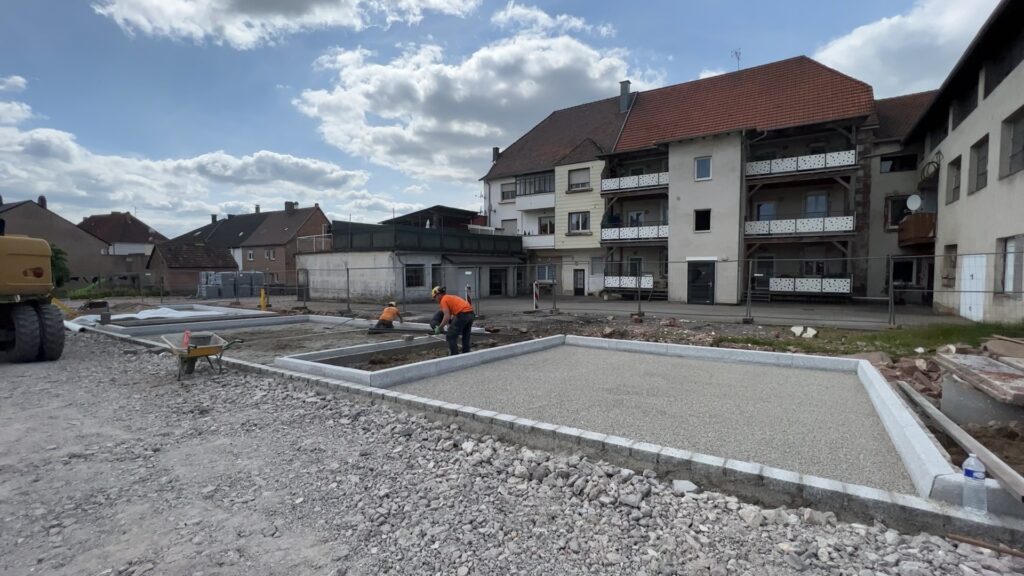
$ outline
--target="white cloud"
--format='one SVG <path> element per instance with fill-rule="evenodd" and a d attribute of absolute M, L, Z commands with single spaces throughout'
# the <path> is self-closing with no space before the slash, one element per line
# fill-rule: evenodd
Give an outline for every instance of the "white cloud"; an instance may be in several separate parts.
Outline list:
<path fill-rule="evenodd" d="M 536 34 L 521 34 L 483 46 L 461 61 L 448 62 L 440 45 L 405 46 L 404 53 L 387 62 L 375 62 L 373 53 L 364 49 L 337 49 L 317 59 L 317 67 L 337 73 L 332 89 L 306 90 L 294 102 L 300 111 L 320 121 L 320 130 L 326 141 L 347 153 L 400 171 L 417 179 L 471 184 L 487 170 L 492 145 L 505 147 L 553 110 L 618 95 L 618 81 L 630 77 L 640 89 L 662 82 L 661 74 L 630 67 L 624 50 L 599 50 L 567 35 L 552 37 Z"/>
<path fill-rule="evenodd" d="M 585 32 L 595 34 L 602 37 L 613 37 L 617 31 L 611 24 L 589 25 L 584 18 L 566 14 L 552 16 L 537 7 L 518 4 L 513 0 L 509 0 L 505 8 L 492 15 L 491 22 L 501 27 L 521 31 L 539 33 L 559 32 L 563 33 L 576 32 Z"/>
<path fill-rule="evenodd" d="M 881 19 L 856 28 L 847 34 L 831 41 L 815 53 L 814 58 L 825 64 L 870 84 L 874 87 L 876 97 L 885 97 L 937 88 L 942 82 L 999 0 L 917 0 L 911 9 L 905 13 Z"/>
<path fill-rule="evenodd" d="M 463 17 L 475 9 L 480 0 L 97 0 L 92 7 L 99 14 L 110 18 L 128 34 L 136 33 L 202 42 L 209 40 L 217 44 L 226 44 L 239 49 L 248 49 L 264 44 L 277 42 L 291 34 L 318 29 L 341 28 L 361 30 L 371 26 L 388 26 L 396 22 L 418 24 L 426 11 Z"/>
<path fill-rule="evenodd" d="M 24 131 L 14 127 L 0 127 L 0 191 L 6 202 L 47 195 L 51 207 L 75 223 L 88 214 L 137 209 L 140 218 L 170 237 L 208 221 L 210 213 L 248 212 L 258 203 L 266 210 L 283 208 L 283 201 L 294 200 L 305 206 L 319 201 L 324 210 L 336 213 L 351 213 L 362 220 L 377 220 L 390 216 L 392 206 L 402 210 L 408 205 L 365 190 L 369 175 L 360 170 L 348 170 L 329 162 L 266 151 L 243 156 L 214 152 L 190 158 L 152 160 L 144 158 L 96 154 L 77 143 L 71 133 L 47 128 Z"/>
<path fill-rule="evenodd" d="M 403 193 L 413 195 L 421 195 L 429 191 L 429 187 L 421 184 L 415 184 L 407 186 L 403 189 Z"/>
<path fill-rule="evenodd" d="M 14 101 L 0 101 L 0 125 L 14 125 L 29 119 L 33 116 L 30 106 L 22 102 Z"/>
<path fill-rule="evenodd" d="M 699 72 L 698 77 L 699 79 L 703 79 L 712 77 L 724 74 L 729 71 L 721 68 L 704 68 Z"/>
<path fill-rule="evenodd" d="M 27 86 L 27 81 L 24 77 L 15 75 L 4 77 L 0 77 L 0 92 L 4 91 L 17 92 L 23 91 Z"/>

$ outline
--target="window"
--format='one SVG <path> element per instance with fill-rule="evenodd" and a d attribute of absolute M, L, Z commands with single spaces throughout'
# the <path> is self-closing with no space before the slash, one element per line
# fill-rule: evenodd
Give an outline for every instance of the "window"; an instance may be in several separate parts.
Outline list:
<path fill-rule="evenodd" d="M 943 117 L 940 123 L 936 124 L 927 134 L 930 150 L 935 150 L 939 144 L 943 141 L 948 134 L 948 118 Z"/>
<path fill-rule="evenodd" d="M 908 196 L 892 196 L 886 198 L 886 203 L 885 208 L 886 214 L 885 219 L 886 228 L 890 230 L 897 229 L 902 219 L 911 212 L 907 207 L 907 200 Z"/>
<path fill-rule="evenodd" d="M 513 183 L 505 183 L 501 184 L 501 202 L 514 201 L 516 194 L 516 183 L 512 182 Z"/>
<path fill-rule="evenodd" d="M 591 189 L 590 180 L 590 169 L 588 168 L 569 170 L 568 177 L 569 182 L 568 187 L 570 191 L 579 191 Z"/>
<path fill-rule="evenodd" d="M 407 288 L 418 287 L 423 287 L 426 285 L 425 280 L 425 264 L 409 264 L 405 266 L 405 285 Z"/>
<path fill-rule="evenodd" d="M 516 194 L 520 196 L 545 193 L 553 193 L 555 188 L 554 181 L 554 171 L 545 173 L 519 177 L 516 178 Z"/>
<path fill-rule="evenodd" d="M 884 173 L 910 171 L 916 170 L 917 160 L 916 154 L 906 154 L 902 155 L 882 156 L 880 162 L 880 172 Z"/>
<path fill-rule="evenodd" d="M 894 284 L 914 284 L 916 277 L 916 259 L 902 259 L 900 260 L 894 260 L 892 264 L 893 276 L 893 280 Z"/>
<path fill-rule="evenodd" d="M 946 245 L 944 248 L 944 253 L 942 273 L 942 286 L 947 287 L 955 287 L 956 281 L 957 259 L 957 245 Z"/>
<path fill-rule="evenodd" d="M 1024 299 L 1024 235 L 1016 236 L 999 240 L 1001 247 L 1001 267 L 1002 277 L 997 288 L 1007 295 L 1020 299 Z"/>
<path fill-rule="evenodd" d="M 538 234 L 542 235 L 555 234 L 555 227 L 554 216 L 540 216 L 538 219 Z"/>
<path fill-rule="evenodd" d="M 758 221 L 774 220 L 776 216 L 776 204 L 773 202 L 762 202 L 756 204 L 756 217 Z"/>
<path fill-rule="evenodd" d="M 629 227 L 644 226 L 645 216 L 644 211 L 627 211 L 627 224 Z"/>
<path fill-rule="evenodd" d="M 950 204 L 957 201 L 960 197 L 961 169 L 961 158 L 958 157 L 948 164 L 946 204 Z"/>
<path fill-rule="evenodd" d="M 804 216 L 808 218 L 822 218 L 828 216 L 828 197 L 827 193 L 816 192 L 805 195 L 805 212 Z"/>
<path fill-rule="evenodd" d="M 517 234 L 518 224 L 517 219 L 509 219 L 507 220 L 502 220 L 501 225 L 502 230 L 505 235 L 513 235 Z"/>
<path fill-rule="evenodd" d="M 1007 151 L 1001 154 L 1001 167 L 1000 174 L 1004 177 L 1015 173 L 1024 170 L 1024 108 L 1021 108 L 1010 117 L 1003 122 L 1003 147 Z"/>
<path fill-rule="evenodd" d="M 977 107 L 978 99 L 978 87 L 975 81 L 964 89 L 965 90 L 952 101 L 952 126 L 955 130 L 969 114 Z"/>
<path fill-rule="evenodd" d="M 605 261 L 603 257 L 591 257 L 591 264 L 590 275 L 599 275 L 604 273 Z"/>
<path fill-rule="evenodd" d="M 1004 49 L 993 59 L 985 63 L 984 84 L 985 97 L 989 96 L 992 92 L 1024 59 L 1024 29 L 1019 29 L 1015 38 L 1009 41 Z"/>
<path fill-rule="evenodd" d="M 276 249 L 272 248 L 268 249 L 265 249 L 265 259 L 268 260 L 272 260 L 270 261 L 276 260 Z"/>
<path fill-rule="evenodd" d="M 554 281 L 555 267 L 553 264 L 538 264 L 536 267 L 536 277 L 537 281 Z"/>
<path fill-rule="evenodd" d="M 434 286 L 444 286 L 445 282 L 443 276 L 443 269 L 441 264 L 431 264 L 431 270 L 430 268 L 431 278 L 431 284 Z"/>
<path fill-rule="evenodd" d="M 575 233 L 588 232 L 590 229 L 590 224 L 589 220 L 590 214 L 589 212 L 571 212 L 568 214 L 569 224 L 569 234 Z"/>
<path fill-rule="evenodd" d="M 968 190 L 968 195 L 986 187 L 987 183 L 988 159 L 988 137 L 987 135 L 971 147 L 971 155 L 969 168 L 970 172 Z"/>
<path fill-rule="evenodd" d="M 821 259 L 816 259 L 812 260 L 802 260 L 802 276 L 807 277 L 819 277 L 825 275 L 825 260 Z"/>
<path fill-rule="evenodd" d="M 694 231 L 698 232 L 711 231 L 711 209 L 700 209 L 698 210 L 694 210 Z"/>
<path fill-rule="evenodd" d="M 246 257 L 247 261 L 251 262 L 254 261 L 254 250 L 247 250 Z"/>
<path fill-rule="evenodd" d="M 694 159 L 694 177 L 695 181 L 710 180 L 712 177 L 712 158 L 709 156 L 705 157 L 699 157 Z"/>

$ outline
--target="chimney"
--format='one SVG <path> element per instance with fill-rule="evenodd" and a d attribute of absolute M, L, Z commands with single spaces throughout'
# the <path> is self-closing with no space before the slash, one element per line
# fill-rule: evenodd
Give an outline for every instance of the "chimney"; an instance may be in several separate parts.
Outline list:
<path fill-rule="evenodd" d="M 493 147 L 492 150 L 492 163 L 497 161 L 500 157 L 500 148 L 498 147 Z"/>
<path fill-rule="evenodd" d="M 255 209 L 255 213 L 258 214 L 260 213 L 260 205 L 258 204 L 256 204 L 254 208 Z"/>
<path fill-rule="evenodd" d="M 629 110 L 630 98 L 630 88 L 631 84 L 630 80 L 625 80 L 620 82 L 620 92 L 619 107 L 620 113 L 624 113 Z"/>
<path fill-rule="evenodd" d="M 217 214 L 211 214 L 211 224 L 213 224 L 217 222 Z"/>
<path fill-rule="evenodd" d="M 45 196 L 44 195 L 40 195 L 37 200 L 37 204 L 43 209 L 47 209 L 47 200 Z"/>
<path fill-rule="evenodd" d="M 295 211 L 296 207 L 296 203 L 293 201 L 286 201 L 285 204 L 285 209 L 286 213 L 291 214 Z"/>

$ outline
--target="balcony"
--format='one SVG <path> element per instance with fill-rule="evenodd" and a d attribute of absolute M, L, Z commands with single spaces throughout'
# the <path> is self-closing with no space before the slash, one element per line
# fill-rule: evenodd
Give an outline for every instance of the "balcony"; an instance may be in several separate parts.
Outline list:
<path fill-rule="evenodd" d="M 604 275 L 604 288 L 631 288 L 636 289 L 638 278 L 639 280 L 641 289 L 654 289 L 654 277 L 650 274 L 646 274 L 641 276 L 614 276 Z"/>
<path fill-rule="evenodd" d="M 850 294 L 852 290 L 852 278 L 848 277 L 842 278 L 798 277 L 776 277 L 768 279 L 768 289 L 770 293 L 785 294 Z"/>
<path fill-rule="evenodd" d="M 668 223 L 659 223 L 655 222 L 637 226 L 603 225 L 601 231 L 601 242 L 629 242 L 659 240 L 666 240 L 669 235 L 669 227 Z"/>
<path fill-rule="evenodd" d="M 849 167 L 856 165 L 857 159 L 855 150 L 842 151 L 757 161 L 747 162 L 745 172 L 747 177 L 761 177 L 802 172 L 808 172 Z"/>
<path fill-rule="evenodd" d="M 553 209 L 555 205 L 555 195 L 552 191 L 525 195 L 518 195 L 516 198 L 516 209 L 522 211 L 546 209 Z"/>
<path fill-rule="evenodd" d="M 656 173 L 605 179 L 601 181 L 601 193 L 620 192 L 647 188 L 664 187 L 668 186 L 669 182 L 669 172 Z"/>
<path fill-rule="evenodd" d="M 745 222 L 744 229 L 746 237 L 766 237 L 816 235 L 843 234 L 853 233 L 855 226 L 855 219 L 853 215 L 847 216 L 807 217 L 750 221 Z"/>
<path fill-rule="evenodd" d="M 922 245 L 934 244 L 935 238 L 937 218 L 935 213 L 918 212 L 918 213 L 907 214 L 899 224 L 898 235 L 898 244 L 900 248 Z"/>
<path fill-rule="evenodd" d="M 554 234 L 545 234 L 541 235 L 530 235 L 522 236 L 522 244 L 524 249 L 530 249 L 534 250 L 541 249 L 553 249 L 555 244 L 554 239 Z"/>

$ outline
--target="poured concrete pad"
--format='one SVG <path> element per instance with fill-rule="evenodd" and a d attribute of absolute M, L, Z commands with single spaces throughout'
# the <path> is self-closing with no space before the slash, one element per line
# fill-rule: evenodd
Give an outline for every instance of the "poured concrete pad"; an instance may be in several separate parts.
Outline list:
<path fill-rule="evenodd" d="M 568 346 L 561 347 L 494 362 L 399 386 L 393 390 L 534 419 L 739 460 L 750 461 L 822 477 L 912 494 L 915 489 L 856 374 L 714 361 Z"/>

